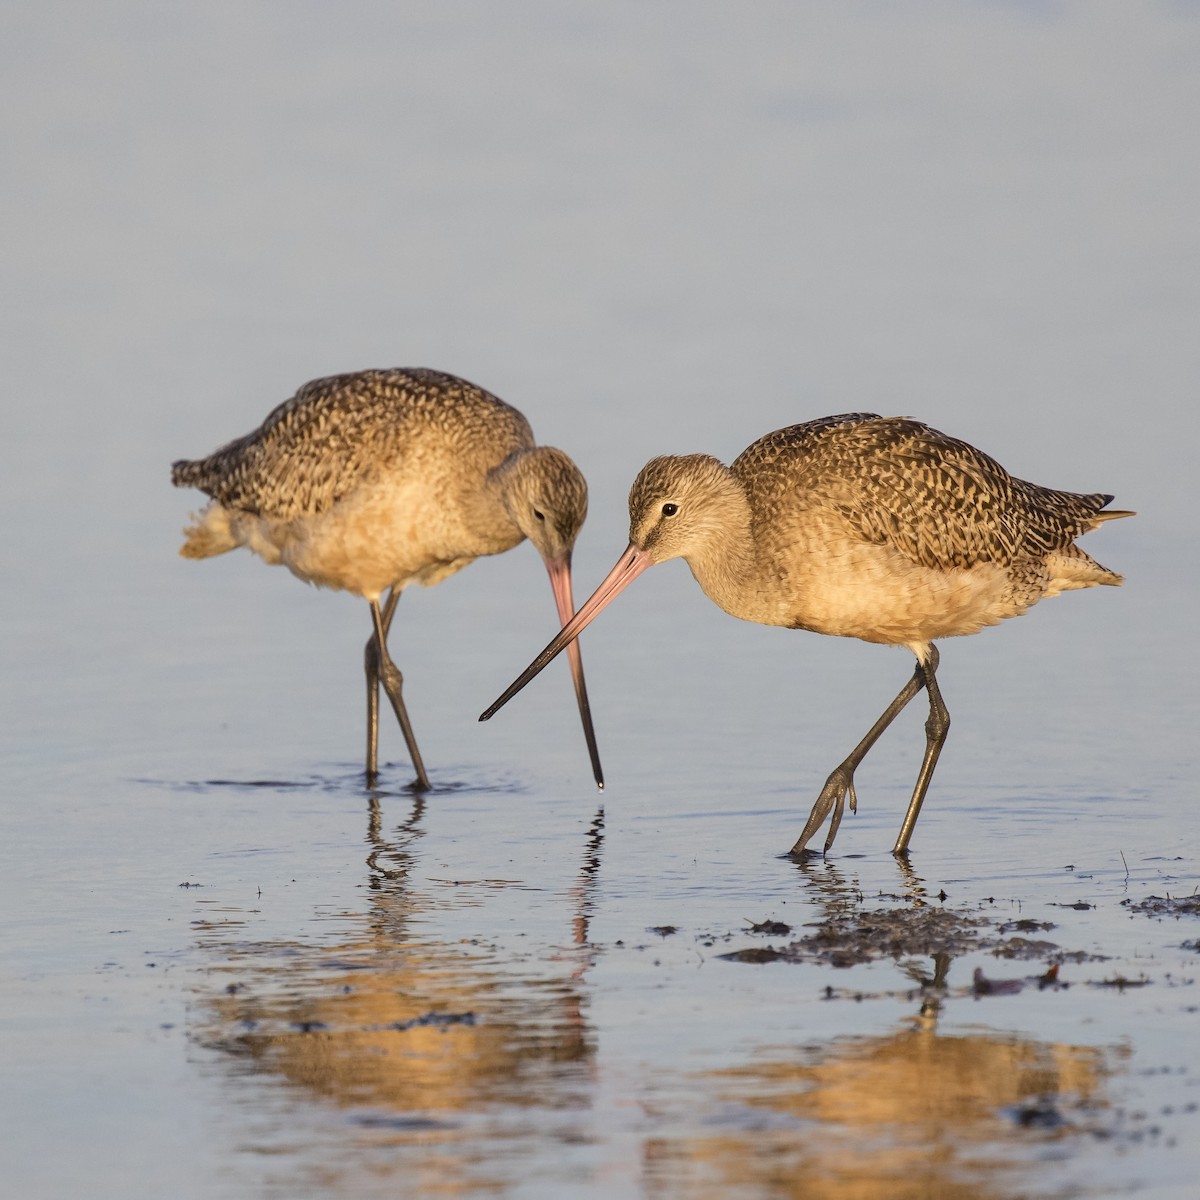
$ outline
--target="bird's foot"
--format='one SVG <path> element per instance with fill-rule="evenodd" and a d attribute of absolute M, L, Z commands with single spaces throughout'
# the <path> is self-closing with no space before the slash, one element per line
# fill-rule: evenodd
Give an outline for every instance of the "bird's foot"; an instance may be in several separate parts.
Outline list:
<path fill-rule="evenodd" d="M 832 812 L 828 834 L 823 849 L 823 853 L 828 851 L 832 846 L 842 819 L 846 799 L 849 798 L 851 812 L 857 812 L 857 799 L 853 776 L 853 768 L 843 763 L 831 773 L 815 802 L 802 833 L 790 851 L 791 855 L 804 855 L 812 852 L 807 850 L 807 844 L 824 822 L 826 817 Z"/>

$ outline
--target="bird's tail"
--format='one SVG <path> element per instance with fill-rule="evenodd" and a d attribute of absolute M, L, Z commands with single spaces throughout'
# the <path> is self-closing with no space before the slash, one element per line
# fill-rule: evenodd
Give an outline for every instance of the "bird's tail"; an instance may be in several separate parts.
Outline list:
<path fill-rule="evenodd" d="M 1073 581 L 1064 584 L 1064 588 L 1084 587 L 1096 585 L 1119 586 L 1125 581 L 1123 576 L 1105 567 L 1076 546 L 1072 545 L 1068 551 L 1068 561 L 1072 560 L 1076 571 L 1067 571 L 1067 576 L 1073 576 Z M 1088 531 L 1095 529 L 1104 522 L 1136 515 L 1133 510 L 1103 510 L 1092 513 L 1092 522 L 1088 527 Z M 1105 504 L 1110 503 L 1114 497 L 1109 494 L 1102 497 Z"/>
<path fill-rule="evenodd" d="M 1128 517 L 1137 515 L 1134 510 L 1112 510 L 1110 511 L 1101 511 L 1094 514 L 1094 521 L 1098 524 L 1106 521 Z"/>
<path fill-rule="evenodd" d="M 196 559 L 211 557 L 233 550 L 241 544 L 234 534 L 231 525 L 229 511 L 218 504 L 212 504 L 200 513 L 193 515 L 193 523 L 184 529 L 185 540 L 179 552 L 182 557 Z"/>
<path fill-rule="evenodd" d="M 172 464 L 171 473 L 171 483 L 177 487 L 195 487 L 203 489 L 208 481 L 209 467 L 209 459 L 199 460 L 177 460 Z"/>
<path fill-rule="evenodd" d="M 1052 596 L 1064 591 L 1095 586 L 1120 586 L 1124 581 L 1123 576 L 1105 567 L 1073 543 L 1047 556 L 1046 565 L 1050 572 L 1045 595 Z"/>

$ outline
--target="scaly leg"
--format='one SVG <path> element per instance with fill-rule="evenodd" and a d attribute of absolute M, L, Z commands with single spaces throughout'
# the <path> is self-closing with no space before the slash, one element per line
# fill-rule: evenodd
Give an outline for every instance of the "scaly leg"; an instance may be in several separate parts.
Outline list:
<path fill-rule="evenodd" d="M 950 725 L 950 717 L 936 680 L 936 673 L 939 657 L 936 647 L 931 646 L 930 660 L 924 665 L 925 683 L 929 698 L 930 710 L 925 726 L 927 745 L 913 795 L 892 853 L 898 856 L 906 856 L 913 831 L 939 756 L 946 739 Z"/>
<path fill-rule="evenodd" d="M 850 754 L 830 775 L 817 798 L 804 829 L 789 853 L 797 855 L 806 853 L 806 846 L 832 809 L 833 813 L 823 853 L 832 847 L 842 818 L 845 800 L 849 795 L 851 811 L 856 811 L 857 801 L 853 777 L 855 770 L 881 735 L 903 709 L 933 676 L 938 660 L 937 648 L 931 644 L 929 676 L 919 660 L 912 676 Z M 933 769 L 930 763 L 928 773 L 922 770 L 926 788 Z"/>
<path fill-rule="evenodd" d="M 378 686 L 382 684 L 399 722 L 416 774 L 415 787 L 419 790 L 429 790 L 430 785 L 402 697 L 402 675 L 387 651 L 387 636 L 399 597 L 399 589 L 392 588 L 381 610 L 378 601 L 370 601 L 375 633 L 367 644 L 364 655 L 367 681 L 367 752 L 366 774 L 368 786 L 373 786 L 377 775 L 378 710 Z"/>
<path fill-rule="evenodd" d="M 377 778 L 378 710 L 379 655 L 374 632 L 365 647 L 364 660 L 367 689 L 367 729 L 366 782 L 368 787 L 373 787 Z M 400 594 L 398 589 L 393 588 L 389 592 L 382 611 L 382 621 L 385 640 L 388 633 Z"/>

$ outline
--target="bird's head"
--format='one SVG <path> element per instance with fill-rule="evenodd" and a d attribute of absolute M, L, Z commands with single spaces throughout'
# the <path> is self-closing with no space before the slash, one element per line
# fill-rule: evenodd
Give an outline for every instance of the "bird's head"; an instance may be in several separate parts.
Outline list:
<path fill-rule="evenodd" d="M 504 501 L 512 518 L 522 533 L 530 540 L 546 562 L 569 560 L 570 554 L 587 514 L 587 485 L 583 475 L 568 455 L 554 447 L 537 447 L 517 455 L 504 472 Z"/>
<path fill-rule="evenodd" d="M 630 543 L 655 563 L 701 554 L 722 529 L 745 521 L 745 496 L 727 468 L 713 456 L 695 454 L 684 456 L 661 456 L 649 461 L 634 481 L 629 495 Z"/>

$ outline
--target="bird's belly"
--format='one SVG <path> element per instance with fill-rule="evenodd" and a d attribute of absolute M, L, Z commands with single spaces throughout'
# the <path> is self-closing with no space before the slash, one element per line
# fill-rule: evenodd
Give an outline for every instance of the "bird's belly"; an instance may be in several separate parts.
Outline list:
<path fill-rule="evenodd" d="M 1006 569 L 993 564 L 979 564 L 971 568 L 933 570 L 899 557 L 893 563 L 876 563 L 877 554 L 866 561 L 833 561 L 796 593 L 802 601 L 792 608 L 789 624 L 825 634 L 852 637 L 875 643 L 907 645 L 975 632 L 1024 610 L 1025 605 L 1014 605 Z"/>
<path fill-rule="evenodd" d="M 324 513 L 281 522 L 258 516 L 243 516 L 239 522 L 240 541 L 267 562 L 284 564 L 300 580 L 376 599 L 389 588 L 415 582 L 430 586 L 463 568 L 480 555 L 500 552 L 516 544 L 521 536 L 514 526 L 512 536 L 480 542 L 478 535 L 469 536 L 445 510 L 430 514 L 426 506 L 405 503 L 394 495 L 367 495 L 348 498 Z"/>

